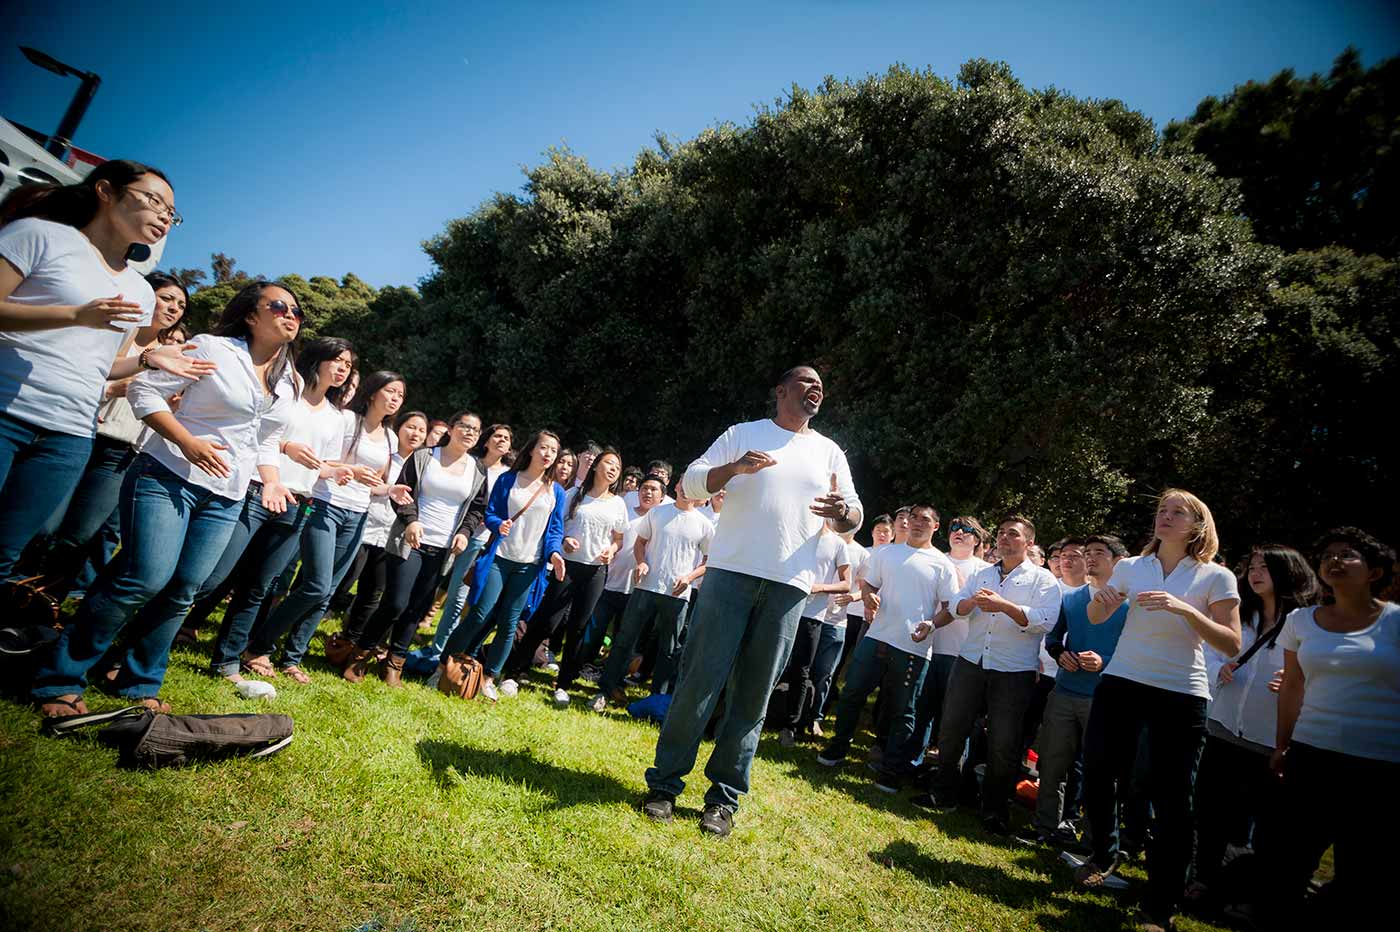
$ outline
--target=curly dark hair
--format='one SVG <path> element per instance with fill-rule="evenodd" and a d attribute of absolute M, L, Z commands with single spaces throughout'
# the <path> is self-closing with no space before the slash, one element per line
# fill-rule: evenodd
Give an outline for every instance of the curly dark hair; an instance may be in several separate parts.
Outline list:
<path fill-rule="evenodd" d="M 1354 548 L 1363 558 L 1368 568 L 1381 570 L 1381 576 L 1370 585 L 1373 593 L 1386 591 L 1394 575 L 1396 553 L 1394 549 L 1363 530 L 1350 526 L 1341 526 L 1329 530 L 1319 537 L 1313 546 L 1314 561 L 1320 564 L 1322 554 L 1326 547 L 1335 543 L 1344 543 Z M 1327 588 L 1326 583 L 1322 582 L 1323 587 Z"/>

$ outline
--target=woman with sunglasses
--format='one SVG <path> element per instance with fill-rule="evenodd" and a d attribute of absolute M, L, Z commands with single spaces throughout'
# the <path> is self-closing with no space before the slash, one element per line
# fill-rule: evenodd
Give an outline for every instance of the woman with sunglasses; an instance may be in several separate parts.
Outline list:
<path fill-rule="evenodd" d="M 513 645 L 518 621 L 532 600 L 538 603 L 551 570 L 556 581 L 564 579 L 563 532 L 566 494 L 554 481 L 553 470 L 560 447 L 559 437 L 551 431 L 538 431 L 523 447 L 510 470 L 498 479 L 486 507 L 485 522 L 492 538 L 473 568 L 470 590 L 471 610 L 446 643 L 444 656 L 466 651 L 477 652 L 490 631 L 496 631 L 485 665 L 481 696 L 493 701 L 514 695 L 514 684 L 508 680 L 499 691 L 496 684 Z M 431 679 L 440 677 L 444 669 L 440 666 Z"/>
<path fill-rule="evenodd" d="M 263 505 L 273 512 L 284 510 L 290 498 L 276 469 L 276 449 L 301 387 L 291 364 L 301 323 L 294 294 L 282 286 L 259 280 L 245 287 L 229 302 L 212 333 L 195 337 L 195 356 L 216 363 L 216 371 L 196 381 L 165 373 L 144 373 L 127 390 L 134 411 L 153 431 L 127 477 L 122 500 L 122 546 L 113 565 L 88 594 L 75 620 L 63 631 L 51 657 L 36 673 L 32 694 L 47 716 L 85 712 L 81 697 L 88 672 L 139 610 L 143 616 L 128 634 L 125 659 L 115 685 L 117 692 L 161 712 L 169 709 L 158 698 L 175 633 L 199 586 L 211 574 L 234 530 L 244 496 L 255 474 L 263 480 Z M 167 398 L 183 391 L 179 412 L 172 415 Z"/>
<path fill-rule="evenodd" d="M 405 660 L 421 615 L 418 606 L 432 594 L 448 563 L 467 549 L 471 538 L 481 523 L 486 509 L 485 472 L 479 459 L 471 452 L 482 426 L 478 415 L 464 410 L 454 415 L 439 447 L 416 451 L 405 464 L 399 478 L 406 493 L 396 503 L 397 518 L 386 544 L 386 589 L 379 607 L 356 637 L 356 646 L 343 671 L 344 679 L 358 683 L 365 678 L 371 654 L 392 626 L 391 643 L 380 674 L 390 687 L 399 687 Z"/>
<path fill-rule="evenodd" d="M 226 609 L 211 658 L 211 672 L 237 682 L 248 659 L 243 655 L 268 593 L 290 561 L 296 559 L 314 487 L 326 463 L 340 457 L 344 427 L 342 403 L 357 358 L 349 341 L 328 336 L 307 341 L 299 354 L 296 366 L 304 387 L 278 445 L 278 464 L 281 482 L 295 498 L 296 504 L 277 514 L 263 507 L 257 482 L 250 486 L 237 526 L 216 569 L 204 583 L 190 616 L 201 620 L 231 592 L 232 598 Z"/>
<path fill-rule="evenodd" d="M 1396 550 L 1355 527 L 1328 530 L 1317 543 L 1318 576 L 1328 598 L 1322 605 L 1299 608 L 1286 617 L 1278 642 L 1283 649 L 1283 674 L 1278 699 L 1277 728 L 1270 766 L 1281 781 L 1279 802 L 1262 815 L 1255 843 L 1262 862 L 1256 903 L 1261 928 L 1306 928 L 1325 922 L 1340 929 L 1373 927 L 1386 912 L 1391 897 L 1389 852 L 1400 826 L 1400 810 L 1388 794 L 1400 779 L 1400 606 L 1379 598 L 1394 574 Z M 1304 894 L 1324 852 L 1333 847 L 1334 878 L 1328 895 L 1305 920 Z"/>
<path fill-rule="evenodd" d="M 388 476 L 396 439 L 389 427 L 406 394 L 404 378 L 399 373 L 385 370 L 366 376 L 349 410 L 341 413 L 342 439 L 336 456 L 323 464 L 313 488 L 309 511 L 301 537 L 302 568 L 297 583 L 251 638 L 247 668 L 260 675 L 276 675 L 270 657 L 278 641 L 286 635 L 280 671 L 303 685 L 310 681 L 300 666 L 317 627 L 341 579 L 356 557 L 373 494 L 403 495 L 405 490 L 389 487 Z"/>
<path fill-rule="evenodd" d="M 47 591 L 61 600 L 65 596 L 81 598 L 114 554 L 119 541 L 119 524 L 116 513 L 123 477 L 138 453 L 135 446 L 145 426 L 134 415 L 125 396 L 129 380 L 108 381 L 98 420 L 92 453 L 65 511 L 53 517 L 57 527 L 50 533 L 43 573 L 63 577 L 70 581 Z M 155 311 L 149 324 L 134 331 L 124 355 L 138 355 L 153 345 L 169 345 L 163 335 L 179 326 L 188 305 L 188 292 L 180 281 L 160 271 L 145 276 L 155 293 Z"/>
<path fill-rule="evenodd" d="M 17 188 L 0 205 L 0 366 L 0 581 L 11 578 L 21 551 L 63 506 L 77 485 L 89 461 L 98 414 L 109 379 L 124 379 L 154 366 L 194 380 L 212 369 L 207 360 L 192 361 L 179 347 L 150 346 L 134 356 L 121 354 L 135 329 L 150 324 L 155 307 L 154 290 L 127 261 L 130 250 L 157 242 L 179 219 L 172 209 L 174 194 L 162 172 L 135 162 L 114 159 L 99 166 L 78 185 Z"/>

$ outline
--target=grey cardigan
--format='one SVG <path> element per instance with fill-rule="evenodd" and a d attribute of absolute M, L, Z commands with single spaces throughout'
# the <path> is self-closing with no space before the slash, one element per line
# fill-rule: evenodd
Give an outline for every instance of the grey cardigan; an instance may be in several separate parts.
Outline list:
<path fill-rule="evenodd" d="M 436 448 L 423 448 L 414 452 L 405 463 L 397 482 L 410 488 L 411 500 L 406 504 L 393 503 L 396 516 L 384 548 L 386 552 L 404 560 L 413 551 L 404 538 L 406 527 L 419 519 L 418 492 L 422 477 Z M 486 473 L 476 454 L 468 454 L 471 468 L 475 473 L 472 493 L 459 511 L 458 523 L 452 535 L 463 534 L 470 538 L 484 522 L 486 503 Z"/>

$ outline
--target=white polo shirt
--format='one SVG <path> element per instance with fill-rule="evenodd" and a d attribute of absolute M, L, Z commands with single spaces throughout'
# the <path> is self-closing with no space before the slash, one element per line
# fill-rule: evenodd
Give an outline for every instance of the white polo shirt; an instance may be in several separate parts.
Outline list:
<path fill-rule="evenodd" d="M 1026 559 L 1002 579 L 1000 563 L 990 565 L 970 576 L 962 589 L 951 602 L 950 609 L 956 614 L 957 603 L 970 598 L 981 589 L 990 589 L 1020 607 L 1029 622 L 1024 628 L 1002 612 L 987 612 L 975 607 L 967 617 L 968 631 L 959 656 L 988 670 L 1003 672 L 1038 671 L 1042 637 L 1051 630 L 1058 617 L 1061 595 L 1057 579 L 1047 570 Z"/>

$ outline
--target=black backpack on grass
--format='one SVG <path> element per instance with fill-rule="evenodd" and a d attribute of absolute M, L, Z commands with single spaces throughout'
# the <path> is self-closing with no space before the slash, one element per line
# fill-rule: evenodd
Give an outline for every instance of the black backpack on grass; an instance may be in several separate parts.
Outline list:
<path fill-rule="evenodd" d="M 99 725 L 106 725 L 97 735 L 99 741 L 120 751 L 120 766 L 150 769 L 236 757 L 263 758 L 278 753 L 292 742 L 294 721 L 287 715 L 276 714 L 170 715 L 154 712 L 140 705 L 115 711 L 55 717 L 44 721 L 40 733 L 60 737 Z"/>

